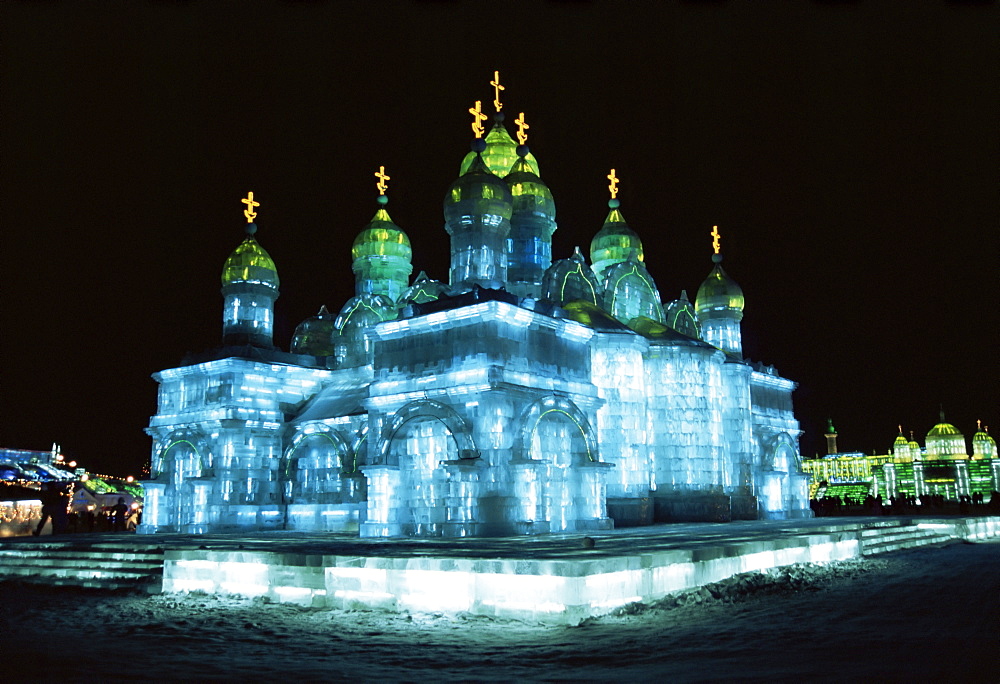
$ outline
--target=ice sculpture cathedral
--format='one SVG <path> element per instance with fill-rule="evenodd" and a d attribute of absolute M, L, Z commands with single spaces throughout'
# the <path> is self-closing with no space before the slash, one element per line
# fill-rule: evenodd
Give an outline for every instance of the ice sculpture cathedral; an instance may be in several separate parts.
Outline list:
<path fill-rule="evenodd" d="M 509 135 L 498 98 L 496 123 L 486 135 L 479 102 L 473 110 L 475 139 L 443 201 L 451 257 L 448 283 L 412 275 L 410 238 L 388 216 L 385 169 L 378 171 L 378 209 L 351 246 L 357 290 L 335 317 L 324 307 L 297 327 L 288 353 L 275 347 L 271 325 L 280 282 L 274 262 L 255 237 L 256 200 L 246 197 L 247 236 L 226 261 L 222 272 L 223 346 L 153 376 L 159 384 L 158 410 L 146 431 L 154 440 L 142 532 L 202 532 L 244 529 L 355 531 L 366 537 L 525 535 L 650 524 L 655 522 L 796 517 L 810 515 L 798 448 L 799 427 L 792 410 L 793 382 L 741 357 L 743 292 L 722 268 L 718 232 L 714 230 L 714 265 L 691 304 L 685 293 L 665 306 L 644 261 L 642 241 L 626 222 L 616 197 L 618 178 L 610 172 L 610 213 L 590 244 L 590 265 L 581 251 L 552 262 L 551 238 L 557 226 L 555 203 L 526 144 L 524 114 L 517 118 L 519 145 Z"/>

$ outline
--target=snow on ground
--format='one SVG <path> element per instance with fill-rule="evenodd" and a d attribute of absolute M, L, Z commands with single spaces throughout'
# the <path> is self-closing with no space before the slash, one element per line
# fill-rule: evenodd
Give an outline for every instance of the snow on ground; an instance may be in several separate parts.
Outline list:
<path fill-rule="evenodd" d="M 4 682 L 120 681 L 140 677 L 150 681 L 274 681 L 284 677 L 299 682 L 342 680 L 423 682 L 544 680 L 633 681 L 751 681 L 1000 682 L 1000 541 L 983 543 L 960 543 L 822 565 L 799 565 L 766 573 L 754 573 L 669 597 L 655 605 L 626 607 L 615 615 L 587 621 L 582 626 L 553 628 L 477 617 L 450 619 L 438 616 L 301 608 L 256 600 L 191 594 L 145 596 L 0 583 L 0 671 Z"/>

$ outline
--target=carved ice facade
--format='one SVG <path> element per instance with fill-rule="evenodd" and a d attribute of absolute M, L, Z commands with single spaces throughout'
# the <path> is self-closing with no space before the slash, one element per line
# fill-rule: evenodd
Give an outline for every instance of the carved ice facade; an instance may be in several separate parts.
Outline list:
<path fill-rule="evenodd" d="M 665 306 L 644 263 L 643 246 L 613 198 L 605 224 L 591 243 L 591 267 L 580 252 L 552 263 L 551 237 L 556 228 L 554 202 L 527 147 L 516 147 L 499 118 L 487 137 L 475 142 L 445 198 L 446 227 L 452 245 L 448 284 L 412 274 L 409 237 L 388 217 L 385 197 L 351 249 L 357 290 L 336 317 L 324 308 L 297 328 L 288 353 L 273 346 L 272 321 L 279 283 L 275 264 L 254 237 L 255 224 L 223 267 L 223 346 L 158 374 L 159 406 L 146 431 L 154 440 L 142 532 L 202 532 L 247 529 L 355 531 L 364 536 L 465 536 L 543 534 L 675 521 L 802 517 L 810 515 L 798 448 L 799 426 L 792 409 L 793 382 L 742 358 L 740 331 L 744 300 L 739 286 L 722 271 L 719 254 L 693 305 L 685 294 Z"/>

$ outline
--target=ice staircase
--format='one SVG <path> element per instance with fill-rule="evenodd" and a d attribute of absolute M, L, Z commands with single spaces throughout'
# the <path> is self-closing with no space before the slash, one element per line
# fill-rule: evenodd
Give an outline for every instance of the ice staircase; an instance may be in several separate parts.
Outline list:
<path fill-rule="evenodd" d="M 859 530 L 860 554 L 866 556 L 919 547 L 947 544 L 964 537 L 954 524 L 941 521 L 888 521 L 884 524 L 867 526 Z"/>
<path fill-rule="evenodd" d="M 130 544 L 126 541 L 52 541 L 21 540 L 17 541 L 0 541 L 0 581 L 11 580 L 35 584 L 70 586 L 116 590 L 130 590 L 157 593 L 161 592 L 164 561 L 164 549 L 151 545 Z"/>

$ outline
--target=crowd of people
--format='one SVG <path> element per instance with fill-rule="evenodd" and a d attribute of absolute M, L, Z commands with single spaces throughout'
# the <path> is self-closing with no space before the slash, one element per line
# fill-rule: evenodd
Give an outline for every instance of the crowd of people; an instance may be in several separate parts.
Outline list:
<path fill-rule="evenodd" d="M 141 507 L 127 505 L 124 497 L 119 497 L 116 504 L 99 509 L 92 504 L 81 510 L 74 510 L 72 505 L 74 489 L 74 484 L 70 482 L 46 482 L 41 485 L 39 497 L 42 503 L 40 520 L 32 533 L 35 537 L 41 535 L 47 523 L 51 523 L 51 533 L 55 535 L 82 532 L 115 532 L 134 531 L 141 520 Z"/>
<path fill-rule="evenodd" d="M 987 504 L 985 494 L 977 493 L 970 496 L 960 496 L 958 501 L 949 500 L 940 494 L 926 494 L 921 497 L 903 494 L 884 501 L 881 495 L 876 496 L 868 495 L 863 500 L 855 500 L 848 497 L 831 496 L 810 500 L 810 506 L 816 517 L 844 515 L 906 515 L 936 513 L 947 513 L 965 515 L 1000 515 L 1000 492 L 992 491 Z"/>

